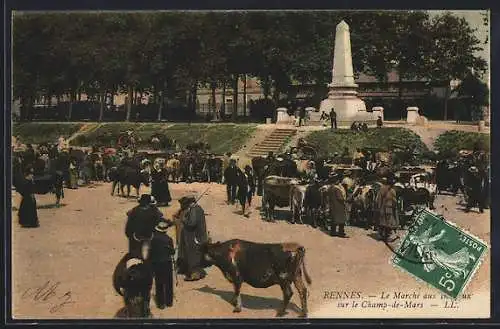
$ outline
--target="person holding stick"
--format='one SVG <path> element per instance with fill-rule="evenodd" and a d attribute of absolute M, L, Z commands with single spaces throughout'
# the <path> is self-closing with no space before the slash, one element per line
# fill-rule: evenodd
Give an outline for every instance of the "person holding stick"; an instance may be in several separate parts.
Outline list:
<path fill-rule="evenodd" d="M 198 200 L 193 196 L 186 196 L 179 199 L 181 209 L 173 216 L 176 224 L 176 233 L 178 253 L 177 262 L 178 273 L 186 275 L 184 281 L 196 281 L 202 279 L 207 275 L 204 269 L 204 261 L 203 256 L 196 242 L 203 243 L 208 241 L 208 235 L 207 231 L 204 211 L 198 203 L 199 199 Z"/>

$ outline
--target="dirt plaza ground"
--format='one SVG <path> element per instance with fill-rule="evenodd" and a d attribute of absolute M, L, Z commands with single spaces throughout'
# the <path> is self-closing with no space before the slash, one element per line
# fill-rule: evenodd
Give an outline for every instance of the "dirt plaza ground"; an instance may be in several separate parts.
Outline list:
<path fill-rule="evenodd" d="M 450 307 L 437 290 L 429 287 L 393 267 L 389 262 L 391 251 L 381 242 L 376 240 L 373 232 L 354 227 L 347 227 L 348 239 L 334 238 L 319 230 L 305 225 L 292 225 L 282 220 L 272 223 L 261 221 L 259 212 L 260 198 L 255 199 L 249 218 L 243 217 L 239 207 L 225 205 L 225 186 L 205 183 L 182 184 L 170 184 L 172 198 L 177 199 L 189 193 L 201 193 L 210 187 L 209 192 L 199 201 L 206 213 L 208 230 L 215 241 L 236 238 L 259 242 L 276 242 L 297 241 L 306 247 L 305 262 L 313 281 L 309 289 L 309 317 L 333 318 L 382 317 L 489 317 L 490 301 L 490 265 L 489 254 L 464 292 L 471 297 L 460 300 Z M 21 197 L 13 190 L 12 233 L 12 308 L 14 318 L 67 319 L 107 319 L 115 317 L 123 305 L 122 298 L 114 292 L 111 279 L 115 265 L 126 251 L 127 243 L 124 233 L 126 211 L 136 205 L 136 199 L 110 196 L 110 183 L 100 183 L 93 186 L 72 190 L 66 189 L 62 207 L 54 208 L 55 195 L 36 195 L 41 226 L 35 229 L 23 229 L 17 223 L 17 208 Z M 184 282 L 180 276 L 175 292 L 175 299 L 173 308 L 160 310 L 151 302 L 153 318 L 274 318 L 276 310 L 281 304 L 282 294 L 278 286 L 265 289 L 256 289 L 244 284 L 242 290 L 243 313 L 233 313 L 229 301 L 232 296 L 232 286 L 217 268 L 210 267 L 206 278 L 196 282 Z M 479 214 L 476 209 L 466 214 L 458 204 L 459 197 L 438 196 L 436 203 L 438 213 L 490 244 L 490 213 Z M 438 295 L 433 306 L 419 300 L 424 305 L 394 310 L 375 306 L 384 292 L 392 294 L 398 292 L 418 294 L 430 293 Z M 365 299 L 363 309 L 340 306 L 337 292 L 358 295 Z M 296 290 L 286 317 L 297 317 L 300 303 Z M 168 219 L 179 208 L 175 199 L 169 207 L 160 208 Z M 50 292 L 36 298 L 35 291 L 43 287 Z M 141 193 L 149 192 L 149 188 L 142 188 Z"/>

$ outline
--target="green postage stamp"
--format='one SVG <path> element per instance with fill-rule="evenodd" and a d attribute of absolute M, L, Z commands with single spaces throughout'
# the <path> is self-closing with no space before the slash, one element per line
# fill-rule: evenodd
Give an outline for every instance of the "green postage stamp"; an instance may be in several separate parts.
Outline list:
<path fill-rule="evenodd" d="M 412 225 L 409 229 L 407 234 L 402 240 L 391 261 L 393 265 L 428 283 L 445 294 L 455 299 L 461 294 L 479 267 L 488 247 L 483 241 L 469 234 L 435 214 L 425 209 L 419 209 L 414 212 L 411 219 Z"/>

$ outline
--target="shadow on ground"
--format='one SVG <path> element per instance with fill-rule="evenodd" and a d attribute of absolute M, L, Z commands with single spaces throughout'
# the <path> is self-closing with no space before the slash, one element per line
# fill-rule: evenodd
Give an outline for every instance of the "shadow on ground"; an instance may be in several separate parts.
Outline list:
<path fill-rule="evenodd" d="M 283 301 L 277 298 L 269 297 L 264 297 L 248 295 L 242 293 L 241 297 L 243 313 L 245 308 L 256 310 L 273 309 L 277 310 L 281 308 Z M 203 286 L 205 287 L 193 289 L 201 292 L 213 294 L 218 296 L 224 300 L 230 305 L 228 310 L 232 310 L 232 306 L 230 302 L 234 295 L 234 291 L 225 291 L 212 288 L 208 286 Z M 292 310 L 300 314 L 301 310 L 295 303 L 291 302 L 288 306 L 287 310 Z M 294 296 L 296 293 L 294 291 Z"/>

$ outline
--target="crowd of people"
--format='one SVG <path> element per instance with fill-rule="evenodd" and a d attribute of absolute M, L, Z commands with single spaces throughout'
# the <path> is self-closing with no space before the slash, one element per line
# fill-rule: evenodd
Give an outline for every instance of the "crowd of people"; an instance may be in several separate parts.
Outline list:
<path fill-rule="evenodd" d="M 153 161 L 133 150 L 125 149 L 112 150 L 96 147 L 89 151 L 74 150 L 61 136 L 52 146 L 48 143 L 40 144 L 36 149 L 29 144 L 22 148 L 19 138 L 15 138 L 13 145 L 14 157 L 15 189 L 22 197 L 18 212 L 19 224 L 23 227 L 36 227 L 40 226 L 34 194 L 41 194 L 36 177 L 51 174 L 62 178 L 66 188 L 75 188 L 96 181 L 114 181 L 124 184 L 134 184 L 124 179 L 125 172 L 128 178 L 136 174 L 146 172 L 151 186 L 151 194 L 142 194 L 138 200 L 138 205 L 127 212 L 125 235 L 129 243 L 124 267 L 117 271 L 124 289 L 129 292 L 124 295 L 125 305 L 130 304 L 139 292 L 133 289 L 128 272 L 136 264 L 147 262 L 155 283 L 155 303 L 159 309 L 171 307 L 174 301 L 174 280 L 177 274 L 184 275 L 184 281 L 195 281 L 203 279 L 207 274 L 204 269 L 207 265 L 198 244 L 209 241 L 204 211 L 195 196 L 186 196 L 179 198 L 180 209 L 169 219 L 165 218 L 159 206 L 168 206 L 173 199 L 169 189 L 169 178 L 177 183 L 181 179 L 188 183 L 198 179 L 226 185 L 226 201 L 228 205 L 240 204 L 243 215 L 247 217 L 255 194 L 262 195 L 266 187 L 263 181 L 268 177 L 273 176 L 297 178 L 296 185 L 306 187 L 299 191 L 296 199 L 293 193 L 289 194 L 293 214 L 294 202 L 300 199 L 299 210 L 327 209 L 330 235 L 347 238 L 346 226 L 352 223 L 352 210 L 360 199 L 366 196 L 366 186 L 373 192 L 371 213 L 364 214 L 373 219 L 371 223 L 384 241 L 389 241 L 393 232 L 400 228 L 400 206 L 401 190 L 397 187 L 398 180 L 392 152 L 380 152 L 359 148 L 352 152 L 346 147 L 341 154 L 336 153 L 327 158 L 311 157 L 307 160 L 300 160 L 295 153 L 288 152 L 277 156 L 271 152 L 266 156 L 240 168 L 238 161 L 231 153 L 227 153 L 217 163 L 213 154 L 197 150 L 187 150 L 157 158 Z M 459 155 L 458 159 L 445 159 L 437 163 L 433 179 L 441 191 L 448 189 L 455 193 L 460 188 L 466 198 L 466 211 L 477 206 L 481 213 L 487 206 L 489 183 L 489 160 L 479 148 L 468 153 Z M 400 154 L 406 155 L 400 165 L 415 162 L 415 152 L 409 147 Z M 361 174 L 354 175 L 355 170 L 340 171 L 335 165 L 345 163 L 351 168 L 359 168 Z M 175 227 L 175 244 L 168 234 L 170 227 Z M 298 149 L 310 147 L 304 140 L 299 140 Z M 147 299 L 145 312 L 149 314 L 149 300 Z M 267 195 L 261 199 L 264 210 Z M 300 163 L 306 161 L 306 166 L 301 168 Z M 142 288 L 151 289 L 146 283 Z"/>
<path fill-rule="evenodd" d="M 128 252 L 124 257 L 125 261 L 136 260 L 134 264 L 147 263 L 151 270 L 150 275 L 154 278 L 155 286 L 155 305 L 160 309 L 173 306 L 174 300 L 174 280 L 178 274 L 184 275 L 184 281 L 197 281 L 203 279 L 207 274 L 204 269 L 205 265 L 201 251 L 197 245 L 201 242 L 209 241 L 204 211 L 193 194 L 179 198 L 180 210 L 170 219 L 165 218 L 163 214 L 158 208 L 155 198 L 148 194 L 142 194 L 139 200 L 139 204 L 127 212 L 127 222 L 125 228 L 125 234 L 129 242 Z M 144 281 L 133 281 L 128 274 L 130 266 L 121 269 L 118 265 L 114 275 L 115 287 L 125 289 L 124 298 L 125 305 L 130 305 L 135 298 L 144 293 L 143 289 L 152 288 Z M 175 249 L 173 240 L 168 234 L 168 229 L 175 226 L 176 245 Z M 145 298 L 144 316 L 149 316 L 149 299 Z M 149 295 L 149 290 L 144 295 Z"/>

